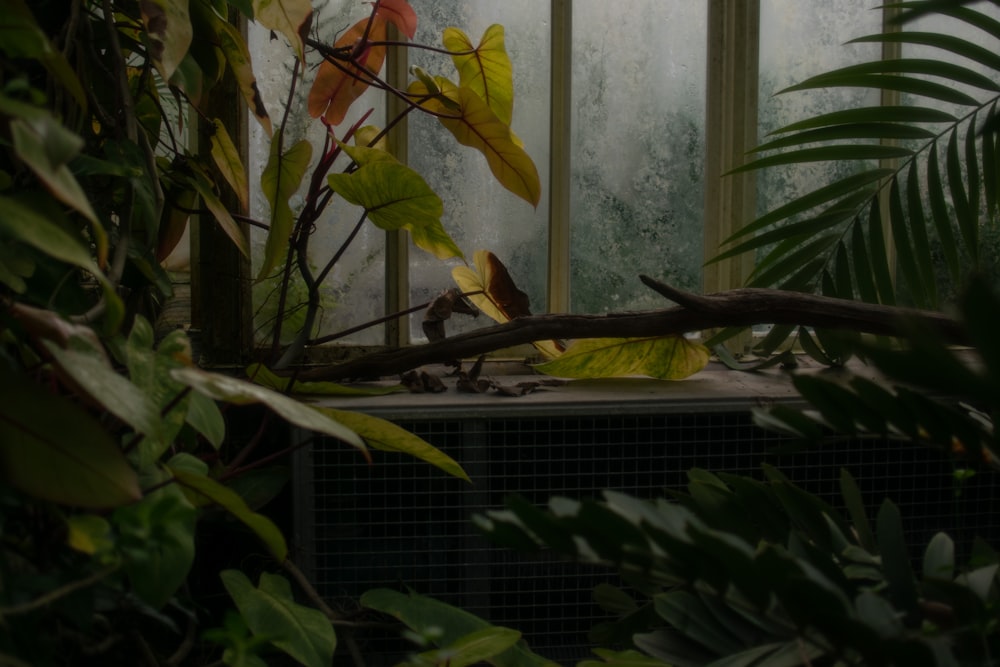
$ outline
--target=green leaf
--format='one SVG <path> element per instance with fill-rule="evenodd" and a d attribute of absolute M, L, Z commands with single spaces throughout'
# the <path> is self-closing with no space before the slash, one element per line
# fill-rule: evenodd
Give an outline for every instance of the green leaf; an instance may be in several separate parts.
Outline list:
<path fill-rule="evenodd" d="M 889 220 L 892 233 L 892 241 L 897 251 L 895 255 L 902 277 L 908 285 L 913 296 L 919 307 L 929 307 L 926 298 L 928 290 L 924 283 L 924 276 L 917 262 L 917 254 L 911 241 L 910 226 L 905 214 L 898 182 L 893 178 L 889 194 Z"/>
<path fill-rule="evenodd" d="M 194 538 L 197 512 L 177 486 L 168 484 L 144 498 L 138 503 L 118 509 L 112 518 L 120 533 L 118 544 L 125 557 L 125 569 L 134 592 L 144 601 L 155 608 L 162 608 L 184 582 L 194 561 L 195 551 Z"/>
<path fill-rule="evenodd" d="M 889 263 L 881 213 L 880 204 L 877 200 L 873 200 L 869 213 L 868 226 L 870 254 L 872 272 L 878 291 L 881 303 L 888 305 L 895 305 L 895 286 Z"/>
<path fill-rule="evenodd" d="M 898 43 L 928 46 L 951 52 L 968 59 L 981 64 L 993 71 L 1000 71 L 1000 57 L 995 50 L 980 46 L 962 38 L 942 32 L 932 32 L 902 31 L 900 32 L 887 32 L 854 39 L 850 43 Z"/>
<path fill-rule="evenodd" d="M 459 143 L 473 148 L 483 153 L 494 176 L 501 185 L 534 206 L 538 206 L 541 196 L 541 184 L 535 164 L 510 129 L 471 88 L 456 85 L 438 76 L 435 80 L 441 90 L 440 94 L 432 96 L 424 83 L 417 81 L 411 84 L 409 94 L 419 98 L 426 98 L 420 105 L 436 116 L 443 126 L 450 131 Z"/>
<path fill-rule="evenodd" d="M 309 35 L 313 10 L 310 0 L 253 0 L 252 4 L 254 20 L 263 27 L 283 34 L 293 48 L 296 56 L 300 61 L 305 62 L 304 49 L 304 41 Z"/>
<path fill-rule="evenodd" d="M 242 210 L 249 210 L 249 181 L 238 150 L 221 120 L 214 118 L 212 122 L 212 129 L 210 139 L 210 153 L 216 166 L 239 199 Z"/>
<path fill-rule="evenodd" d="M 597 648 L 592 651 L 604 660 L 599 661 L 595 660 L 585 660 L 577 663 L 577 667 L 669 667 L 666 663 L 633 650 L 628 650 L 620 652 Z"/>
<path fill-rule="evenodd" d="M 511 125 L 514 93 L 512 65 L 504 47 L 504 29 L 502 25 L 495 24 L 488 27 L 482 37 L 478 46 L 474 46 L 468 36 L 458 28 L 449 27 L 444 30 L 442 41 L 446 49 L 453 53 L 452 60 L 459 74 L 459 85 L 467 87 L 478 95 L 489 107 L 501 122 Z"/>
<path fill-rule="evenodd" d="M 419 654 L 417 664 L 445 665 L 449 667 L 466 667 L 484 662 L 490 662 L 492 658 L 503 653 L 515 645 L 520 640 L 521 632 L 503 627 L 490 627 L 472 632 L 441 648 Z"/>
<path fill-rule="evenodd" d="M 30 495 L 60 504 L 95 509 L 117 507 L 135 501 L 141 497 L 137 476 L 108 432 L 97 420 L 73 402 L 45 391 L 23 377 L 5 371 L 0 366 L 0 472 L 7 483 Z"/>
<path fill-rule="evenodd" d="M 926 548 L 923 559 L 923 579 L 939 579 L 950 580 L 954 577 L 955 565 L 955 546 L 953 541 L 946 533 L 940 532 L 935 534 Z"/>
<path fill-rule="evenodd" d="M 270 222 L 263 262 L 257 276 L 258 281 L 267 277 L 278 263 L 284 261 L 288 250 L 288 245 L 293 223 L 293 214 L 289 201 L 299 188 L 312 156 L 312 145 L 306 140 L 299 141 L 283 154 L 280 151 L 282 144 L 282 135 L 279 131 L 272 139 L 269 157 L 261 176 L 261 189 L 270 204 Z"/>
<path fill-rule="evenodd" d="M 139 7 L 149 43 L 150 54 L 154 64 L 164 80 L 170 80 L 189 50 L 193 35 L 187 2 L 183 0 L 140 0 Z"/>
<path fill-rule="evenodd" d="M 783 165 L 817 162 L 857 160 L 881 160 L 910 157 L 914 154 L 912 150 L 900 147 L 871 144 L 857 144 L 853 145 L 834 145 L 790 151 L 755 159 L 729 173 L 737 173 Z"/>
<path fill-rule="evenodd" d="M 360 435 L 369 446 L 377 450 L 402 452 L 432 465 L 455 477 L 471 482 L 467 474 L 455 460 L 423 439 L 387 420 L 357 412 L 339 410 L 317 406 L 316 409 Z"/>
<path fill-rule="evenodd" d="M 807 211 L 820 205 L 841 197 L 852 196 L 865 186 L 878 182 L 892 174 L 893 170 L 878 168 L 847 176 L 821 188 L 803 195 L 784 205 L 758 218 L 742 228 L 725 241 L 730 242 L 737 238 L 756 232 L 774 223 Z M 855 200 L 851 198 L 840 202 L 835 208 L 844 208 L 844 203 Z"/>
<path fill-rule="evenodd" d="M 823 114 L 787 125 L 776 130 L 771 134 L 779 134 L 835 125 L 879 122 L 902 123 L 953 123 L 958 121 L 954 115 L 938 109 L 915 106 L 877 106 L 846 109 Z"/>
<path fill-rule="evenodd" d="M 17 118 L 10 122 L 9 128 L 16 153 L 40 180 L 52 195 L 84 216 L 92 225 L 106 248 L 107 238 L 85 193 L 67 164 L 83 147 L 83 139 L 66 129 L 48 113 L 38 110 L 35 116 L 30 119 Z"/>
<path fill-rule="evenodd" d="M 278 562 L 282 562 L 287 558 L 288 548 L 283 535 L 274 523 L 266 517 L 250 510 L 240 495 L 210 477 L 168 464 L 168 469 L 180 485 L 195 492 L 209 501 L 218 505 L 227 511 L 253 531 L 266 546 L 271 554 Z"/>
<path fill-rule="evenodd" d="M 849 74 L 839 77 L 822 75 L 819 81 L 809 80 L 785 89 L 780 92 L 804 91 L 818 88 L 837 87 L 855 87 L 897 91 L 913 95 L 917 95 L 961 106 L 978 106 L 978 100 L 945 84 L 933 82 L 917 77 L 898 76 L 886 74 Z"/>
<path fill-rule="evenodd" d="M 87 108 L 87 99 L 79 80 L 63 54 L 54 46 L 45 33 L 38 25 L 24 0 L 10 0 L 4 3 L 4 10 L 0 15 L 0 49 L 13 58 L 21 58 L 38 61 L 73 97 L 77 104 L 82 108 Z"/>
<path fill-rule="evenodd" d="M 700 599 L 687 591 L 676 591 L 655 596 L 654 601 L 655 609 L 660 616 L 669 623 L 671 627 L 702 646 L 718 654 L 724 655 L 739 652 L 742 646 L 711 614 Z"/>
<path fill-rule="evenodd" d="M 431 628 L 440 629 L 440 645 L 449 645 L 470 634 L 495 627 L 474 615 L 440 601 L 413 593 L 408 595 L 387 589 L 373 589 L 364 593 L 361 598 L 361 606 L 393 616 L 418 634 L 426 636 Z M 490 662 L 496 667 L 557 667 L 555 664 L 531 652 L 522 641 L 500 654 Z"/>
<path fill-rule="evenodd" d="M 0 209 L 4 213 L 0 218 L 0 234 L 31 246 L 56 259 L 78 267 L 87 271 L 101 283 L 105 299 L 109 309 L 109 318 L 116 327 L 123 313 L 123 305 L 113 286 L 98 266 L 82 242 L 36 210 L 16 199 L 0 195 Z"/>
<path fill-rule="evenodd" d="M 329 667 L 333 662 L 333 656 L 336 646 L 336 637 L 333 627 L 322 612 L 295 603 L 289 582 L 281 576 L 262 572 L 258 588 L 241 572 L 236 570 L 225 570 L 220 573 L 222 581 L 248 626 L 254 634 L 268 637 L 272 644 L 306 667 Z"/>
<path fill-rule="evenodd" d="M 160 417 L 157 407 L 150 398 L 131 382 L 112 368 L 103 354 L 79 345 L 74 349 L 64 349 L 46 340 L 46 347 L 63 373 L 72 379 L 89 397 L 140 433 L 148 434 L 155 433 L 159 426 Z"/>
<path fill-rule="evenodd" d="M 840 476 L 840 487 L 845 506 L 850 516 L 856 534 L 861 546 L 869 552 L 874 553 L 877 549 L 876 541 L 869 522 L 865 504 L 855 480 L 848 470 L 842 468 Z"/>
<path fill-rule="evenodd" d="M 955 63 L 938 59 L 895 58 L 868 62 L 849 66 L 812 77 L 801 85 L 808 88 L 815 88 L 831 86 L 857 85 L 852 83 L 857 75 L 884 74 L 912 74 L 938 77 L 951 82 L 961 83 L 993 92 L 1000 91 L 1000 85 L 988 77 L 973 70 Z M 867 82 L 873 77 L 860 77 Z M 797 85 L 789 90 L 798 89 Z"/>
<path fill-rule="evenodd" d="M 711 355 L 708 349 L 681 336 L 650 338 L 603 338 L 578 340 L 571 344 L 563 354 L 553 360 L 534 366 L 535 370 L 553 376 L 576 378 L 600 378 L 644 375 L 659 379 L 670 380 L 682 379 L 701 371 L 707 364 Z"/>
<path fill-rule="evenodd" d="M 974 170 L 967 165 L 968 176 L 963 174 L 962 163 L 959 153 L 959 137 L 956 129 L 950 135 L 946 156 L 946 169 L 951 201 L 962 237 L 969 255 L 973 262 L 978 262 L 979 252 L 979 232 L 978 211 L 974 210 L 965 184 L 967 177 L 971 180 Z"/>
<path fill-rule="evenodd" d="M 753 152 L 762 152 L 806 144 L 854 139 L 926 140 L 935 138 L 935 134 L 923 128 L 893 123 L 858 123 L 851 125 L 836 125 L 809 130 L 800 133 L 785 135 L 756 147 Z"/>
<path fill-rule="evenodd" d="M 376 226 L 386 230 L 409 229 L 417 245 L 440 259 L 463 256 L 461 251 L 450 237 L 445 233 L 440 221 L 444 204 L 417 172 L 378 149 L 344 146 L 344 148 L 361 166 L 352 173 L 332 174 L 327 177 L 330 187 L 350 203 L 364 208 L 368 216 Z M 433 234 L 427 230 L 436 230 Z M 418 230 L 425 233 L 416 234 Z"/>
<path fill-rule="evenodd" d="M 890 500 L 886 499 L 879 510 L 876 526 L 878 545 L 882 557 L 884 574 L 889 586 L 889 591 L 895 604 L 905 611 L 914 611 L 917 607 L 918 593 L 907 549 L 899 510 Z"/>
<path fill-rule="evenodd" d="M 197 393 L 192 393 L 189 398 L 187 413 L 185 417 L 186 422 L 206 439 L 215 449 L 219 449 L 225 438 L 225 420 L 216 403 L 207 397 Z"/>
<path fill-rule="evenodd" d="M 210 398 L 239 405 L 255 403 L 263 404 L 283 418 L 300 427 L 335 437 L 367 454 L 364 443 L 356 433 L 325 415 L 318 409 L 261 386 L 239 379 L 215 373 L 210 373 L 194 367 L 174 368 L 170 374 L 173 379 Z"/>
<path fill-rule="evenodd" d="M 147 433 L 139 444 L 136 454 L 138 468 L 143 471 L 158 461 L 161 455 L 169 449 L 185 423 L 191 397 L 184 395 L 186 387 L 169 376 L 171 369 L 183 367 L 191 362 L 190 342 L 182 331 L 171 332 L 161 343 L 157 350 L 153 349 L 153 330 L 148 321 L 140 316 L 135 319 L 125 346 L 126 362 L 132 383 L 146 396 L 151 399 L 160 415 L 155 430 Z"/>
<path fill-rule="evenodd" d="M 959 283 L 962 275 L 957 244 L 951 227 L 951 215 L 949 214 L 940 173 L 937 145 L 936 144 L 928 151 L 927 176 L 927 193 L 932 215 L 941 249 L 954 282 Z"/>
<path fill-rule="evenodd" d="M 202 199 L 205 205 L 213 215 L 219 225 L 244 257 L 249 258 L 250 254 L 248 241 L 240 226 L 215 192 L 214 187 L 205 173 L 192 165 L 192 172 L 190 177 L 186 179 Z"/>
<path fill-rule="evenodd" d="M 936 279 L 934 273 L 934 265 L 924 212 L 919 173 L 916 161 L 912 161 L 908 170 L 906 185 L 906 211 L 908 218 L 908 225 L 913 241 L 914 260 L 922 275 L 921 283 L 925 291 L 926 303 L 932 307 L 938 304 Z"/>

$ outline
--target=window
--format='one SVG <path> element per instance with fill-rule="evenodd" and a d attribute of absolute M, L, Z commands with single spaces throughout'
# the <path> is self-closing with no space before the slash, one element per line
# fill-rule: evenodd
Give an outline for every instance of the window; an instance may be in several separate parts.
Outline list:
<path fill-rule="evenodd" d="M 860 10 L 852 0 L 708 0 L 636 0 L 625 5 L 594 0 L 515 0 L 503 3 L 410 0 L 421 21 L 415 41 L 438 46 L 444 26 L 459 25 L 475 42 L 490 23 L 503 24 L 515 79 L 514 130 L 524 142 L 542 177 L 544 194 L 537 210 L 505 191 L 493 180 L 480 154 L 460 146 L 432 119 L 412 114 L 406 129 L 406 160 L 420 172 L 446 203 L 443 223 L 469 258 L 478 247 L 495 251 L 530 297 L 534 312 L 596 312 L 656 308 L 664 302 L 640 284 L 636 275 L 646 273 L 684 289 L 712 291 L 741 285 L 750 268 L 749 259 L 702 267 L 724 238 L 759 211 L 830 178 L 820 165 L 794 174 L 779 172 L 737 177 L 722 178 L 766 132 L 804 114 L 871 101 L 872 92 L 824 92 L 774 98 L 775 91 L 816 72 L 873 56 L 874 45 L 843 46 L 851 38 L 880 30 L 886 10 Z M 451 285 L 450 263 L 444 263 L 366 224 L 351 250 L 327 281 L 320 336 L 428 300 Z M 280 109 L 289 73 L 285 45 L 277 45 L 269 62 L 268 35 L 252 35 L 262 92 L 270 109 Z M 338 33 L 362 16 L 357 5 L 319 2 L 315 24 L 321 40 L 332 43 Z M 329 257 L 357 218 L 334 208 L 327 217 L 329 228 L 317 235 L 316 256 Z M 446 61 L 410 49 L 406 63 L 451 77 Z M 367 105 L 359 104 L 341 127 L 348 127 L 362 107 L 376 109 L 369 122 L 384 125 L 387 101 L 369 90 Z M 358 344 L 380 344 L 387 338 L 377 326 L 347 339 Z M 257 128 L 252 129 L 251 148 L 258 170 L 267 156 Z M 421 339 L 419 312 L 400 335 L 389 342 Z M 265 309 L 269 284 L 257 286 L 254 301 Z M 458 321 L 448 327 L 451 332 L 482 324 Z M 266 201 L 257 201 L 255 212 L 266 211 Z"/>

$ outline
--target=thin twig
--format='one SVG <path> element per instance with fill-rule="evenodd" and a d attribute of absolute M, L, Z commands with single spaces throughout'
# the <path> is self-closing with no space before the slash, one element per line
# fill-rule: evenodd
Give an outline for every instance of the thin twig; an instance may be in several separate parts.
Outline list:
<path fill-rule="evenodd" d="M 0 618 L 28 613 L 39 610 L 61 598 L 74 592 L 94 585 L 117 570 L 118 566 L 114 565 L 95 572 L 84 578 L 64 585 L 48 592 L 32 601 L 7 607 L 0 608 Z"/>

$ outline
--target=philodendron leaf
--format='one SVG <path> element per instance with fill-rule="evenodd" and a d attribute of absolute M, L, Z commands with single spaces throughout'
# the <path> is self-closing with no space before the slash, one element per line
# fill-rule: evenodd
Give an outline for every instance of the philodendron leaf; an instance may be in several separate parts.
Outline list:
<path fill-rule="evenodd" d="M 308 141 L 302 140 L 283 153 L 280 152 L 282 142 L 280 131 L 272 140 L 268 161 L 261 176 L 261 188 L 270 205 L 271 214 L 264 259 L 257 277 L 258 281 L 268 276 L 276 264 L 284 259 L 287 250 L 293 222 L 293 214 L 289 201 L 299 188 L 312 156 L 312 148 Z"/>
<path fill-rule="evenodd" d="M 226 570 L 220 573 L 224 586 L 234 601 L 248 627 L 257 635 L 268 637 L 273 645 L 285 652 L 305 667 L 329 667 L 333 662 L 333 656 L 336 646 L 336 637 L 333 627 L 322 612 L 299 604 L 293 598 L 289 582 L 281 576 L 267 573 L 261 573 L 259 586 L 255 588 L 252 583 L 242 572 L 235 570 Z"/>
<path fill-rule="evenodd" d="M 179 484 L 223 508 L 253 531 L 268 549 L 271 554 L 278 562 L 282 562 L 287 558 L 288 550 L 287 544 L 282 533 L 272 521 L 266 517 L 250 510 L 243 499 L 237 493 L 204 474 L 168 464 L 168 468 Z"/>
<path fill-rule="evenodd" d="M 471 482 L 467 474 L 455 460 L 416 435 L 386 420 L 362 413 L 317 407 L 319 411 L 351 429 L 361 436 L 370 447 L 384 451 L 395 451 L 405 453 L 428 463 L 455 477 Z"/>
<path fill-rule="evenodd" d="M 322 116 L 329 125 L 335 126 L 342 123 L 351 105 L 368 89 L 370 74 L 360 68 L 376 73 L 380 71 L 386 56 L 386 47 L 378 42 L 385 42 L 387 33 L 386 20 L 377 15 L 369 19 L 360 20 L 338 38 L 332 49 L 352 49 L 353 62 L 341 62 L 336 65 L 325 59 L 319 65 L 308 99 L 308 111 L 313 118 Z M 356 45 L 366 36 L 376 45 L 368 45 L 359 50 Z"/>
<path fill-rule="evenodd" d="M 444 647 L 419 654 L 417 664 L 446 665 L 450 667 L 465 667 L 491 661 L 494 657 L 501 654 L 516 644 L 521 639 L 521 633 L 513 629 L 493 626 L 476 631 L 464 636 Z"/>
<path fill-rule="evenodd" d="M 709 350 L 702 345 L 688 340 L 682 336 L 670 336 L 653 338 L 609 338 L 575 340 L 559 358 L 534 366 L 537 371 L 553 376 L 575 378 L 600 378 L 644 375 L 658 379 L 673 380 L 683 379 L 700 371 L 707 365 L 710 355 Z"/>
<path fill-rule="evenodd" d="M 283 34 L 289 41 L 298 59 L 304 62 L 304 41 L 308 36 L 310 29 L 313 9 L 310 0 L 253 0 L 252 4 L 254 19 L 263 27 Z"/>
<path fill-rule="evenodd" d="M 504 27 L 495 23 L 487 28 L 482 37 L 478 46 L 474 45 L 467 35 L 456 27 L 447 27 L 443 34 L 443 44 L 452 54 L 452 60 L 459 74 L 460 85 L 470 87 L 490 108 L 500 121 L 510 125 L 512 119 L 514 91 L 512 65 L 504 46 Z"/>
<path fill-rule="evenodd" d="M 534 206 L 538 205 L 541 195 L 541 185 L 537 170 L 532 160 L 510 129 L 475 91 L 466 86 L 457 86 L 442 77 L 436 77 L 435 82 L 440 90 L 439 94 L 433 94 L 422 81 L 412 82 L 407 93 L 419 100 L 419 105 L 438 117 L 441 124 L 453 134 L 458 142 L 482 152 L 494 176 L 501 185 Z"/>
<path fill-rule="evenodd" d="M 116 507 L 138 500 L 141 496 L 137 475 L 107 430 L 92 416 L 76 404 L 60 396 L 49 393 L 20 375 L 0 371 L 0 473 L 6 482 L 30 495 L 60 504 L 97 509 Z"/>
<path fill-rule="evenodd" d="M 172 370 L 170 375 L 177 381 L 212 399 L 240 405 L 255 403 L 263 404 L 288 421 L 303 428 L 333 436 L 357 448 L 367 455 L 367 450 L 362 440 L 354 431 L 325 415 L 320 410 L 261 386 L 246 381 L 216 373 L 207 372 L 193 367 L 185 367 Z"/>
<path fill-rule="evenodd" d="M 490 318 L 502 324 L 515 318 L 531 314 L 527 294 L 518 288 L 503 263 L 490 251 L 481 249 L 475 252 L 473 258 L 474 262 L 473 267 L 461 266 L 453 268 L 452 273 L 453 280 L 472 303 Z M 561 348 L 555 341 L 536 341 L 533 345 L 548 358 L 555 358 L 563 352 Z"/>
<path fill-rule="evenodd" d="M 113 521 L 119 532 L 119 547 L 125 556 L 125 569 L 134 592 L 147 603 L 156 608 L 164 606 L 186 579 L 194 560 L 195 551 L 194 536 L 198 513 L 177 486 L 166 484 L 137 503 L 118 509 L 113 516 Z M 157 469 L 158 483 L 170 480 L 163 471 Z"/>
<path fill-rule="evenodd" d="M 440 632 L 439 644 L 447 646 L 473 633 L 495 627 L 479 617 L 440 601 L 413 593 L 409 595 L 387 589 L 373 589 L 364 593 L 361 598 L 362 606 L 391 615 L 419 634 L 425 636 L 429 635 L 432 628 Z M 490 661 L 496 667 L 557 667 L 554 663 L 530 651 L 523 642 L 519 642 Z"/>
<path fill-rule="evenodd" d="M 140 0 L 139 5 L 144 26 L 149 40 L 150 54 L 156 67 L 164 80 L 170 80 L 177 68 L 188 52 L 192 40 L 193 34 L 188 8 L 188 2 L 180 0 Z"/>
<path fill-rule="evenodd" d="M 341 145 L 344 149 L 360 166 L 354 173 L 331 174 L 328 179 L 331 188 L 350 203 L 364 208 L 368 216 L 378 227 L 388 230 L 406 229 L 410 232 L 415 244 L 440 259 L 463 256 L 462 252 L 444 229 L 440 220 L 443 210 L 443 202 L 418 173 L 382 150 L 360 146 Z"/>

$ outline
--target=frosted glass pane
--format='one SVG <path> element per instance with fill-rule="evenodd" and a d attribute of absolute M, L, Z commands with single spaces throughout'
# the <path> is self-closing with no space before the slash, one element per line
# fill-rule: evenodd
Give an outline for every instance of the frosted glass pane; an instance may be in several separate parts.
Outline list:
<path fill-rule="evenodd" d="M 882 24 L 882 11 L 852 0 L 761 0 L 760 73 L 759 125 L 762 141 L 771 130 L 807 117 L 846 108 L 877 105 L 880 99 L 878 91 L 854 89 L 825 89 L 775 95 L 778 91 L 816 75 L 841 67 L 878 58 L 881 47 L 871 44 L 845 45 L 850 39 L 879 32 Z M 759 183 L 758 207 L 763 212 L 845 174 L 836 173 L 825 162 L 791 167 L 765 170 L 758 173 Z"/>
<path fill-rule="evenodd" d="M 572 157 L 572 311 L 592 313 L 662 307 L 664 300 L 640 284 L 637 274 L 646 273 L 682 288 L 700 289 L 703 236 L 703 181 L 707 3 L 688 0 L 635 0 L 625 4 L 594 0 L 574 1 Z"/>
<path fill-rule="evenodd" d="M 434 119 L 417 113 L 409 115 L 410 165 L 419 171 L 444 202 L 443 224 L 470 261 L 476 249 L 489 249 L 506 264 L 519 287 L 529 294 L 535 312 L 544 312 L 547 251 L 547 201 L 549 122 L 549 3 L 532 0 L 508 0 L 504 2 L 456 2 L 452 0 L 410 0 L 420 20 L 415 42 L 440 47 L 442 32 L 448 26 L 460 27 L 475 44 L 490 24 L 504 25 L 506 49 L 512 60 L 514 75 L 514 110 L 512 126 L 535 163 L 542 180 L 543 198 L 537 209 L 501 187 L 491 173 L 482 153 L 461 145 Z M 441 291 L 454 285 L 450 273 L 459 260 L 444 263 L 419 249 L 410 248 L 411 303 L 418 304 L 430 300 Z M 437 54 L 410 50 L 410 63 L 456 82 L 458 78 L 450 60 Z M 448 324 L 449 334 L 485 325 L 483 318 L 454 317 Z M 415 340 L 423 337 L 420 327 L 421 313 L 411 317 L 411 334 Z"/>
<path fill-rule="evenodd" d="M 338 263 L 322 286 L 322 311 L 317 335 L 323 335 L 381 317 L 384 309 L 384 232 L 366 222 L 348 251 Z M 271 39 L 268 31 L 252 27 L 249 35 L 251 52 L 261 94 L 276 129 L 280 123 L 292 75 L 290 50 L 282 38 Z M 318 222 L 310 244 L 310 263 L 315 274 L 329 261 L 357 223 L 360 211 L 336 199 Z M 321 154 L 324 137 L 323 124 L 307 115 L 305 102 L 320 58 L 313 54 L 304 79 L 297 87 L 284 142 L 286 148 L 302 138 L 308 139 L 313 144 L 313 165 Z M 340 32 L 367 15 L 368 5 L 335 1 L 316 3 L 315 35 L 331 46 Z M 270 209 L 257 184 L 267 160 L 270 141 L 258 125 L 251 120 L 249 169 L 252 186 L 251 216 L 267 221 Z M 267 337 L 276 305 L 277 280 L 267 280 L 255 285 L 253 293 L 258 338 Z M 356 102 L 347 118 L 336 130 L 339 137 L 365 112 L 374 109 L 367 123 L 381 126 L 385 124 L 383 96 L 370 91 Z M 263 255 L 266 236 L 260 229 L 251 234 L 255 275 Z M 370 344 L 383 342 L 382 328 L 374 327 L 347 339 L 351 342 Z M 303 205 L 310 169 L 298 196 L 292 199 L 292 210 L 297 214 Z M 297 286 L 292 291 L 293 303 L 304 299 L 304 288 Z M 343 170 L 344 164 L 336 164 L 333 171 Z M 295 333 L 289 329 L 284 332 L 286 339 Z"/>

